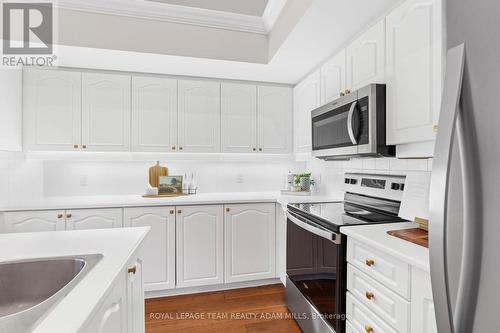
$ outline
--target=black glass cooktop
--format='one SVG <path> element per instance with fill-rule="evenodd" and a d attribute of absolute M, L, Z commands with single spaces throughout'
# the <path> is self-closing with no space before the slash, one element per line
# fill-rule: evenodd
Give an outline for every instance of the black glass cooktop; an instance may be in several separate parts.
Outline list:
<path fill-rule="evenodd" d="M 288 209 L 294 214 L 313 221 L 332 231 L 338 231 L 341 226 L 395 222 L 404 221 L 391 211 L 393 203 L 384 201 L 384 206 L 376 206 L 381 202 L 373 203 L 370 205 L 362 205 L 347 201 L 341 202 L 305 203 L 288 204 Z M 394 209 L 399 211 L 399 203 L 394 203 Z"/>

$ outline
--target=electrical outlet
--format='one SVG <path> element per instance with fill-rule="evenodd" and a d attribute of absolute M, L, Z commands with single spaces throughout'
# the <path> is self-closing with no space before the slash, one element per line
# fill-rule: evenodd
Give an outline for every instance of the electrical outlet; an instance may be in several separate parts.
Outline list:
<path fill-rule="evenodd" d="M 81 175 L 80 178 L 80 186 L 88 186 L 88 180 L 87 175 Z"/>

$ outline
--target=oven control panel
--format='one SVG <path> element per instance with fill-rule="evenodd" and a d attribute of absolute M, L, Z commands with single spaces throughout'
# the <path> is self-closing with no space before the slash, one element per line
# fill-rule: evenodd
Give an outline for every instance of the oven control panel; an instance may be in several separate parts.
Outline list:
<path fill-rule="evenodd" d="M 378 197 L 388 199 L 401 201 L 405 187 L 406 176 L 393 175 L 375 174 L 345 173 L 343 190 L 346 192 Z"/>

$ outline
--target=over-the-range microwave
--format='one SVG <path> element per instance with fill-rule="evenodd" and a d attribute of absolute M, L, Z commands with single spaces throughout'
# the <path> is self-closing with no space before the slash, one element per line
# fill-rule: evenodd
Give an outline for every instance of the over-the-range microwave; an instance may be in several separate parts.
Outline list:
<path fill-rule="evenodd" d="M 354 157 L 373 156 L 395 156 L 395 146 L 386 145 L 386 86 L 382 84 L 371 84 L 316 109 L 311 112 L 312 120 L 312 156 L 326 160 L 347 159 Z"/>

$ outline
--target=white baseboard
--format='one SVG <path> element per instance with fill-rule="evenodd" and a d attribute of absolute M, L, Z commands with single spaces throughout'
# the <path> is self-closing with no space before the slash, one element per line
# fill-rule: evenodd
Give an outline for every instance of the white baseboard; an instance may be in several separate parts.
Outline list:
<path fill-rule="evenodd" d="M 153 291 L 145 291 L 145 298 L 148 299 L 181 295 L 201 293 L 235 289 L 262 286 L 267 285 L 278 284 L 282 283 L 280 279 L 276 278 L 272 278 L 274 279 L 269 279 L 253 281 L 243 282 L 224 284 L 194 287 L 174 289 Z"/>

